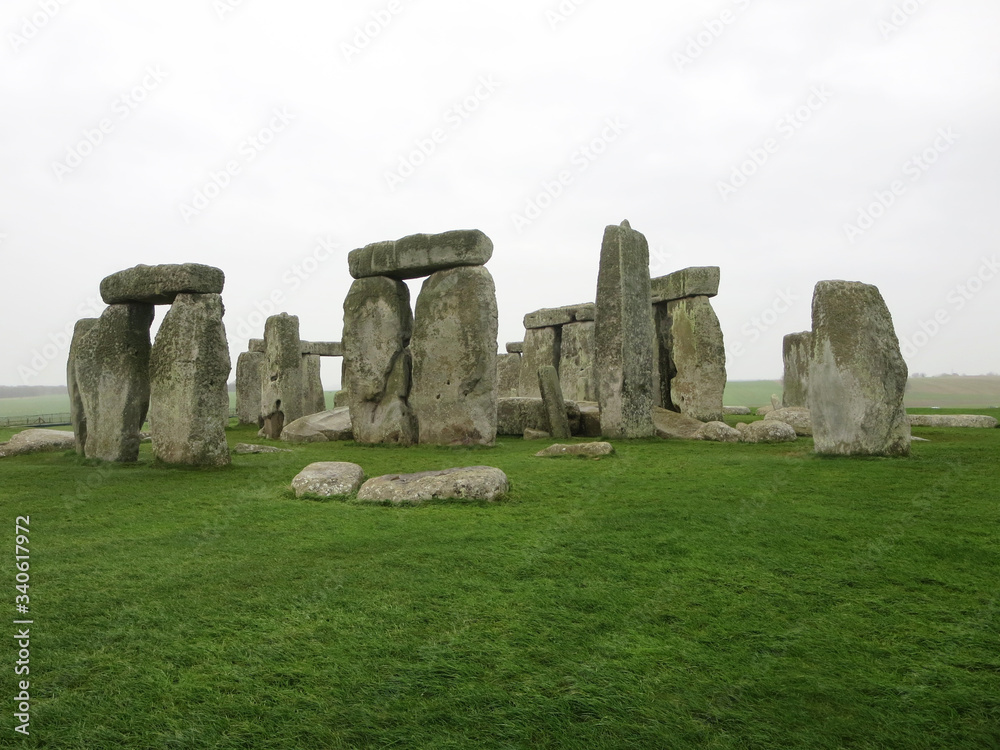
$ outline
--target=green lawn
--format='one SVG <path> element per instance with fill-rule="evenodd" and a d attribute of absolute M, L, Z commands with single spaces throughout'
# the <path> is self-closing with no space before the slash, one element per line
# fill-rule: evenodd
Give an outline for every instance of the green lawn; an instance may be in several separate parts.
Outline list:
<path fill-rule="evenodd" d="M 812 456 L 810 439 L 776 446 L 653 441 L 617 442 L 618 455 L 600 460 L 532 458 L 542 444 L 503 438 L 494 450 L 364 447 L 348 443 L 295 446 L 291 454 L 235 456 L 232 468 L 188 471 L 155 466 L 144 444 L 139 465 L 101 466 L 66 452 L 9 458 L 0 462 L 0 501 L 13 538 L 15 516 L 31 515 L 31 737 L 14 734 L 8 706 L 0 747 L 83 748 L 988 748 L 1000 745 L 1000 645 L 997 604 L 1000 575 L 1000 510 L 995 489 L 1000 430 L 918 429 L 933 442 L 916 444 L 911 459 L 823 459 Z M 317 459 L 355 461 L 371 475 L 475 464 L 497 465 L 509 474 L 513 491 L 505 502 L 399 508 L 295 499 L 286 485 L 300 468 Z M 253 428 L 231 429 L 230 441 L 257 441 Z"/>

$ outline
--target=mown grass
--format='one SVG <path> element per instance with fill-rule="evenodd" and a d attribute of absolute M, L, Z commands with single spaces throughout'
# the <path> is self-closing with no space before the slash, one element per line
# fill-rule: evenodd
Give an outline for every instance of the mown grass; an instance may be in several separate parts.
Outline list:
<path fill-rule="evenodd" d="M 532 458 L 541 444 L 503 437 L 494 449 L 364 447 L 348 443 L 295 446 L 290 454 L 236 456 L 228 469 L 200 470 L 157 467 L 144 444 L 138 466 L 101 466 L 67 452 L 10 458 L 0 463 L 0 504 L 13 532 L 14 516 L 31 514 L 32 735 L 25 741 L 4 721 L 0 745 L 55 748 L 941 748 L 996 747 L 1000 742 L 1000 657 L 996 601 L 1000 576 L 1000 510 L 995 489 L 1000 430 L 918 429 L 933 442 L 916 444 L 910 459 L 825 459 L 812 456 L 810 439 L 775 446 L 651 441 L 617 442 L 617 455 L 600 460 Z M 297 500 L 286 486 L 299 468 L 318 460 L 355 461 L 371 476 L 471 464 L 497 465 L 509 474 L 513 490 L 505 502 L 395 507 Z M 235 428 L 230 441 L 258 442 L 251 428 Z"/>

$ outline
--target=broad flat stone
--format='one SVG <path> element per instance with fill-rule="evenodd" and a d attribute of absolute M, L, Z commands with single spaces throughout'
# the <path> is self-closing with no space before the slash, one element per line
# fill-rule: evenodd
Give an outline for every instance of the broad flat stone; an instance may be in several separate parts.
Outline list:
<path fill-rule="evenodd" d="M 19 432 L 12 436 L 9 442 L 0 443 L 0 458 L 10 456 L 49 451 L 70 450 L 75 448 L 75 440 L 74 433 L 70 431 L 35 428 L 30 428 Z"/>
<path fill-rule="evenodd" d="M 256 444 L 238 443 L 233 448 L 231 452 L 234 454 L 267 454 L 287 452 L 294 452 L 289 449 L 283 449 L 272 446 L 260 445 Z"/>
<path fill-rule="evenodd" d="M 519 342 L 507 342 L 505 346 L 507 353 L 516 354 L 522 354 L 524 350 L 524 342 L 523 341 Z"/>
<path fill-rule="evenodd" d="M 498 397 L 517 397 L 520 375 L 521 355 L 508 353 L 497 355 L 497 369 Z"/>
<path fill-rule="evenodd" d="M 663 276 L 651 279 L 651 296 L 654 303 L 670 301 L 699 296 L 712 297 L 717 295 L 720 281 L 720 268 L 716 266 L 707 267 L 691 267 Z"/>
<path fill-rule="evenodd" d="M 724 406 L 723 411 L 725 415 L 742 416 L 747 415 L 751 415 L 751 408 L 744 406 Z"/>
<path fill-rule="evenodd" d="M 582 303 L 556 308 L 548 308 L 529 313 L 524 316 L 523 323 L 525 329 L 541 328 L 552 326 L 558 326 L 579 321 L 593 321 L 595 314 L 595 303 Z"/>
<path fill-rule="evenodd" d="M 343 349 L 342 342 L 319 342 L 301 341 L 301 353 L 304 355 L 314 355 L 324 357 L 339 357 L 343 356 Z"/>
<path fill-rule="evenodd" d="M 347 462 L 317 462 L 309 465 L 293 478 L 291 485 L 297 497 L 309 496 L 328 497 L 347 496 L 356 492 L 364 480 L 364 471 L 359 465 Z"/>
<path fill-rule="evenodd" d="M 324 411 L 305 416 L 286 425 L 281 435 L 281 440 L 294 443 L 301 443 L 352 440 L 353 434 L 350 407 L 339 407 L 331 410 Z"/>
<path fill-rule="evenodd" d="M 812 424 L 809 410 L 801 407 L 782 407 L 784 408 L 772 410 L 765 416 L 765 420 L 776 420 L 790 425 L 795 431 L 798 436 L 812 436 Z"/>
<path fill-rule="evenodd" d="M 522 435 L 526 429 L 548 432 L 548 418 L 542 398 L 514 397 L 512 398 L 499 398 L 497 402 L 497 433 L 501 435 Z M 581 427 L 581 410 L 575 402 L 565 401 L 567 416 L 572 434 L 579 434 Z"/>
<path fill-rule="evenodd" d="M 456 230 L 437 234 L 415 234 L 397 240 L 374 243 L 350 252 L 348 256 L 349 272 L 356 279 L 375 276 L 383 276 L 402 280 L 427 276 L 438 271 L 464 266 L 481 266 L 486 264 L 492 256 L 493 242 L 480 230 Z"/>
<path fill-rule="evenodd" d="M 610 443 L 604 442 L 588 442 L 590 443 L 567 444 L 555 444 L 536 453 L 534 457 L 578 456 L 589 457 L 600 457 L 614 454 L 614 448 Z"/>
<path fill-rule="evenodd" d="M 789 442 L 797 440 L 795 430 L 789 425 L 776 420 L 761 420 L 750 423 L 737 423 L 737 429 L 740 433 L 741 442 L 750 443 L 772 443 Z"/>
<path fill-rule="evenodd" d="M 594 373 L 595 325 L 592 321 L 571 323 L 561 327 L 559 371 L 559 379 L 564 397 L 570 400 L 581 401 L 596 401 L 597 397 Z"/>
<path fill-rule="evenodd" d="M 87 422 L 82 394 L 77 379 L 76 359 L 84 336 L 99 322 L 97 318 L 86 318 L 78 321 L 75 326 L 67 362 L 67 379 L 71 421 L 75 438 L 75 450 L 81 456 L 85 455 L 85 447 L 87 436 Z"/>
<path fill-rule="evenodd" d="M 220 294 L 224 288 L 225 275 L 220 269 L 200 264 L 189 264 L 140 265 L 112 274 L 101 281 L 100 289 L 102 298 L 106 304 L 140 303 L 149 304 L 171 304 L 177 295 L 183 293 Z"/>
<path fill-rule="evenodd" d="M 565 439 L 571 436 L 570 426 L 566 413 L 566 409 L 559 382 L 559 377 L 555 367 L 545 366 L 538 369 L 538 380 L 550 433 L 555 439 Z"/>
<path fill-rule="evenodd" d="M 530 428 L 525 428 L 523 435 L 523 440 L 532 440 L 549 439 L 553 436 L 549 432 Z"/>
<path fill-rule="evenodd" d="M 262 370 L 265 358 L 263 353 L 254 351 L 242 352 L 238 357 L 236 369 L 236 407 L 238 423 L 241 425 L 258 424 L 261 416 Z"/>
<path fill-rule="evenodd" d="M 951 427 L 974 428 L 996 428 L 998 424 L 998 419 L 985 415 L 909 415 L 910 426 L 925 427 Z"/>
<path fill-rule="evenodd" d="M 698 439 L 697 434 L 705 424 L 701 421 L 680 413 L 656 407 L 651 409 L 652 421 L 655 427 L 655 436 L 664 439 Z"/>
<path fill-rule="evenodd" d="M 783 390 L 781 403 L 783 407 L 808 407 L 808 383 L 809 367 L 812 348 L 812 331 L 787 334 L 783 339 Z"/>
<path fill-rule="evenodd" d="M 504 472 L 497 468 L 484 466 L 475 466 L 399 475 L 387 475 L 368 480 L 358 492 L 358 500 L 373 502 L 388 502 L 396 504 L 417 504 L 430 500 L 494 501 L 504 496 L 509 490 L 509 482 Z"/>
<path fill-rule="evenodd" d="M 660 401 L 666 408 L 672 408 L 701 421 L 721 421 L 723 414 L 723 396 L 727 379 L 725 347 L 720 323 L 707 296 L 698 296 L 654 305 L 658 346 Z"/>

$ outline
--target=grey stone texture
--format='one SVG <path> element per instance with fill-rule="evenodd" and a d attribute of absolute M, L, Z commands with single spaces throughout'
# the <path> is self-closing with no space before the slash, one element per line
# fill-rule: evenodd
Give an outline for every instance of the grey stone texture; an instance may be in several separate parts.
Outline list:
<path fill-rule="evenodd" d="M 437 234 L 415 234 L 397 240 L 374 243 L 352 251 L 348 255 L 349 271 L 355 279 L 378 276 L 388 277 L 400 280 L 423 277 L 439 271 L 464 266 L 482 266 L 492 257 L 493 242 L 480 230 L 455 230 Z"/>
<path fill-rule="evenodd" d="M 278 439 L 285 424 L 304 416 L 304 376 L 299 334 L 299 320 L 297 316 L 281 313 L 269 317 L 264 324 L 265 357 L 261 374 L 261 420 L 264 436 L 273 439 Z"/>
<path fill-rule="evenodd" d="M 578 431 L 574 433 L 584 437 L 601 437 L 600 410 L 598 402 L 576 402 L 580 412 L 580 426 Z"/>
<path fill-rule="evenodd" d="M 410 403 L 417 418 L 419 442 L 425 444 L 456 445 L 493 445 L 497 430 L 497 335 L 498 323 L 495 287 L 489 271 L 481 266 L 464 266 L 436 272 L 424 281 L 416 302 L 415 321 L 411 347 L 413 359 L 413 385 L 410 395 Z"/>
<path fill-rule="evenodd" d="M 651 411 L 654 402 L 653 383 L 654 358 L 653 347 L 654 334 L 650 290 L 648 245 L 645 236 L 631 229 L 626 220 L 621 226 L 608 225 L 603 236 L 595 308 L 595 362 L 594 367 L 598 398 L 601 406 L 602 432 L 605 437 L 626 438 L 639 438 L 652 436 L 654 432 Z"/>
<path fill-rule="evenodd" d="M 720 281 L 720 269 L 717 265 L 707 267 L 691 267 L 680 270 L 667 275 L 651 279 L 651 296 L 654 303 L 664 302 L 699 296 L 711 297 L 717 295 Z"/>
<path fill-rule="evenodd" d="M 559 326 L 574 322 L 593 321 L 595 316 L 595 303 L 582 303 L 558 308 L 548 308 L 529 313 L 524 316 L 523 323 L 525 329 L 542 328 L 552 326 Z"/>
<path fill-rule="evenodd" d="M 724 415 L 723 398 L 726 382 L 726 355 L 721 326 L 708 298 L 703 295 L 658 304 L 653 307 L 657 333 L 660 390 L 659 399 L 663 406 L 703 421 L 721 421 Z"/>
<path fill-rule="evenodd" d="M 524 350 L 524 342 L 523 341 L 519 342 L 506 342 L 505 348 L 507 353 L 516 354 L 523 354 Z"/>
<path fill-rule="evenodd" d="M 513 397 L 509 398 L 499 398 L 497 402 L 497 435 L 522 435 L 526 429 L 548 432 L 548 417 L 543 400 L 539 397 Z M 572 435 L 581 433 L 581 410 L 575 402 L 565 401 L 566 411 Z"/>
<path fill-rule="evenodd" d="M 532 440 L 549 439 L 552 437 L 549 432 L 541 430 L 537 430 L 530 428 L 525 428 L 523 435 L 523 440 Z"/>
<path fill-rule="evenodd" d="M 798 436 L 812 436 L 812 426 L 810 413 L 808 409 L 800 407 L 785 407 L 771 411 L 765 416 L 765 420 L 774 420 L 786 423 L 792 427 Z"/>
<path fill-rule="evenodd" d="M 652 420 L 655 427 L 655 435 L 663 439 L 699 439 L 697 436 L 700 430 L 704 427 L 704 423 L 692 417 L 659 407 L 653 407 L 651 411 Z"/>
<path fill-rule="evenodd" d="M 594 373 L 595 325 L 592 321 L 571 323 L 561 327 L 560 342 L 559 380 L 565 398 L 576 401 L 597 401 L 596 385 Z"/>
<path fill-rule="evenodd" d="M 736 428 L 740 433 L 740 441 L 747 443 L 774 443 L 789 442 L 797 440 L 795 430 L 789 425 L 776 420 L 761 420 L 750 423 L 738 423 Z"/>
<path fill-rule="evenodd" d="M 748 416 L 752 413 L 750 408 L 745 406 L 724 406 L 723 411 L 725 415 L 744 416 Z"/>
<path fill-rule="evenodd" d="M 281 434 L 281 441 L 300 443 L 336 441 L 353 439 L 353 430 L 350 412 L 350 408 L 345 406 L 304 416 L 286 425 Z"/>
<path fill-rule="evenodd" d="M 715 442 L 739 442 L 741 435 L 739 431 L 721 421 L 711 421 L 706 423 L 698 429 L 694 436 L 697 439 Z"/>
<path fill-rule="evenodd" d="M 911 427 L 950 427 L 973 428 L 985 428 L 989 429 L 998 427 L 998 422 L 996 418 L 985 415 L 910 415 L 909 420 Z"/>
<path fill-rule="evenodd" d="M 540 367 L 537 375 L 547 421 L 549 427 L 548 431 L 555 439 L 565 439 L 571 436 L 570 426 L 556 368 L 552 366 Z"/>
<path fill-rule="evenodd" d="M 812 331 L 787 334 L 783 339 L 783 384 L 782 407 L 808 407 L 808 384 L 809 366 L 812 347 Z"/>
<path fill-rule="evenodd" d="M 81 456 L 85 455 L 85 447 L 87 436 L 87 422 L 81 390 L 77 378 L 76 358 L 83 338 L 98 322 L 98 318 L 86 318 L 78 321 L 75 325 L 67 362 L 67 383 L 70 402 L 70 415 L 73 432 L 75 436 L 75 450 Z"/>
<path fill-rule="evenodd" d="M 890 313 L 877 287 L 859 282 L 832 280 L 817 282 L 812 301 L 812 326 L 813 336 L 808 389 L 808 406 L 811 413 L 815 451 L 820 454 L 902 456 L 908 455 L 910 448 L 910 425 L 902 402 L 908 373 L 900 349 Z"/>
<path fill-rule="evenodd" d="M 559 367 L 561 336 L 559 327 L 526 329 L 523 345 L 524 350 L 521 356 L 521 368 L 519 378 L 518 396 L 525 397 L 540 397 L 537 375 L 538 369 L 545 366 Z"/>
<path fill-rule="evenodd" d="M 149 366 L 150 352 L 150 327 L 155 313 L 152 304 L 114 304 L 104 310 L 97 324 L 79 339 L 75 359 L 76 380 L 86 422 L 85 455 L 90 458 L 119 462 L 137 461 L 140 441 L 139 433 L 148 411 L 150 396 Z"/>
<path fill-rule="evenodd" d="M 75 449 L 76 439 L 73 432 L 69 431 L 37 428 L 30 428 L 21 431 L 12 436 L 8 442 L 0 443 L 0 458 L 11 456 L 42 452 Z"/>
<path fill-rule="evenodd" d="M 231 450 L 231 454 L 260 454 L 289 453 L 293 452 L 292 450 L 263 445 L 243 443 L 237 443 Z"/>
<path fill-rule="evenodd" d="M 367 444 L 390 443 L 409 445 L 417 442 L 417 421 L 409 400 L 411 393 L 411 362 L 409 346 L 413 330 L 413 319 L 408 288 L 402 281 L 378 276 L 355 280 L 344 302 L 344 331 L 343 335 L 344 367 L 343 387 L 347 394 L 355 440 Z"/>
<path fill-rule="evenodd" d="M 520 375 L 521 355 L 516 353 L 509 353 L 497 355 L 497 371 L 498 397 L 514 397 L 518 395 L 518 391 Z"/>
<path fill-rule="evenodd" d="M 220 294 L 182 294 L 176 296 L 160 327 L 151 351 L 149 369 L 151 395 L 150 399 L 149 420 L 153 454 L 157 460 L 172 464 L 199 466 L 221 466 L 231 463 L 225 431 L 229 421 L 230 404 L 227 383 L 232 367 L 223 319 L 224 308 Z"/>
<path fill-rule="evenodd" d="M 260 424 L 261 413 L 262 373 L 265 357 L 262 352 L 248 351 L 240 354 L 237 359 L 236 372 L 236 404 L 237 418 L 240 425 Z"/>
<path fill-rule="evenodd" d="M 106 304 L 141 303 L 155 305 L 172 303 L 177 295 L 182 293 L 219 294 L 223 291 L 225 277 L 223 271 L 207 265 L 188 263 L 187 264 L 141 265 L 115 273 L 103 279 L 100 285 L 101 295 Z"/>
<path fill-rule="evenodd" d="M 584 457 L 597 458 L 614 454 L 615 450 L 611 444 L 606 442 L 586 442 L 588 443 L 568 444 L 555 444 L 536 453 L 535 457 L 579 456 Z"/>
<path fill-rule="evenodd" d="M 500 499 L 509 492 L 509 481 L 504 472 L 497 468 L 484 466 L 473 466 L 400 475 L 396 474 L 383 476 L 368 480 L 358 492 L 357 499 L 370 502 L 386 502 L 396 504 L 417 504 L 432 500 L 493 501 Z"/>
<path fill-rule="evenodd" d="M 307 466 L 292 479 L 291 486 L 297 497 L 309 496 L 316 497 L 334 497 L 347 496 L 357 492 L 364 480 L 364 472 L 361 466 L 347 462 L 315 462 Z"/>
<path fill-rule="evenodd" d="M 343 356 L 343 349 L 342 342 L 322 342 L 300 341 L 302 355 L 314 355 L 324 357 L 339 357 Z"/>
<path fill-rule="evenodd" d="M 321 356 L 313 354 L 303 354 L 303 411 L 304 415 L 314 414 L 326 410 L 325 396 L 321 376 Z"/>

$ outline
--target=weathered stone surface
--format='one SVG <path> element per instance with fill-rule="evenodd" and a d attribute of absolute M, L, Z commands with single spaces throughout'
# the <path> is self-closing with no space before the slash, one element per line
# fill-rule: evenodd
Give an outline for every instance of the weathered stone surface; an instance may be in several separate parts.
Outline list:
<path fill-rule="evenodd" d="M 523 437 L 524 440 L 530 440 L 549 439 L 552 437 L 550 433 L 546 431 L 532 429 L 531 427 L 524 430 Z"/>
<path fill-rule="evenodd" d="M 787 334 L 783 339 L 783 365 L 784 369 L 783 380 L 782 407 L 808 407 L 808 384 L 809 364 L 812 348 L 812 331 Z"/>
<path fill-rule="evenodd" d="M 114 304 L 105 309 L 99 320 L 79 341 L 75 359 L 76 379 L 87 424 L 85 455 L 90 458 L 121 462 L 137 461 L 140 440 L 139 433 L 148 411 L 150 396 L 149 363 L 151 346 L 149 333 L 154 314 L 153 306 L 149 304 Z"/>
<path fill-rule="evenodd" d="M 755 414 L 759 416 L 764 416 L 771 412 L 775 410 L 771 404 L 769 404 L 756 408 Z"/>
<path fill-rule="evenodd" d="M 570 426 L 566 413 L 566 409 L 559 382 L 559 377 L 555 367 L 545 366 L 538 369 L 538 380 L 550 434 L 557 439 L 565 439 L 571 436 Z"/>
<path fill-rule="evenodd" d="M 498 397 L 516 397 L 518 393 L 521 361 L 521 354 L 509 353 L 497 355 L 497 369 Z"/>
<path fill-rule="evenodd" d="M 265 342 L 262 338 L 260 339 L 250 339 L 248 343 L 248 351 L 252 353 L 265 353 Z"/>
<path fill-rule="evenodd" d="M 494 501 L 504 496 L 509 490 L 509 483 L 506 475 L 500 469 L 484 466 L 474 466 L 400 475 L 396 474 L 383 476 L 368 480 L 358 492 L 358 500 L 374 502 L 390 502 L 396 504 L 416 504 L 430 500 Z"/>
<path fill-rule="evenodd" d="M 704 425 L 701 421 L 680 413 L 658 407 L 652 407 L 651 414 L 656 436 L 665 439 L 699 439 L 695 436 Z"/>
<path fill-rule="evenodd" d="M 504 435 L 522 435 L 526 429 L 548 431 L 548 419 L 543 400 L 540 398 L 514 397 L 512 398 L 500 398 L 497 402 L 497 434 Z M 581 412 L 579 407 L 575 402 L 565 401 L 566 411 L 572 434 L 578 434 L 581 429 Z"/>
<path fill-rule="evenodd" d="M 356 492 L 364 480 L 364 472 L 361 466 L 347 462 L 316 462 L 307 466 L 292 479 L 291 486 L 297 497 L 309 496 L 328 497 L 347 496 Z"/>
<path fill-rule="evenodd" d="M 654 303 L 664 302 L 699 296 L 712 297 L 717 295 L 720 281 L 720 268 L 716 266 L 707 267 L 691 267 L 663 276 L 651 279 L 651 296 Z"/>
<path fill-rule="evenodd" d="M 413 444 L 417 439 L 417 421 L 408 399 L 411 389 L 411 362 L 408 348 L 413 328 L 413 321 L 408 288 L 403 282 L 384 277 L 357 279 L 352 285 L 344 303 L 344 383 L 356 441 L 368 444 L 388 443 Z"/>
<path fill-rule="evenodd" d="M 614 454 L 614 448 L 610 443 L 604 442 L 588 442 L 590 443 L 568 444 L 555 444 L 536 453 L 534 457 L 580 456 L 596 458 Z"/>
<path fill-rule="evenodd" d="M 583 401 L 577 402 L 580 412 L 580 426 L 578 431 L 573 433 L 586 437 L 601 437 L 600 410 L 598 402 L 591 402 Z"/>
<path fill-rule="evenodd" d="M 907 367 L 901 355 L 891 316 L 877 287 L 863 283 L 836 280 L 817 282 L 812 302 L 813 344 L 808 381 L 808 406 L 811 412 L 815 451 L 822 454 L 904 456 L 909 454 L 910 426 L 903 404 Z"/>
<path fill-rule="evenodd" d="M 797 440 L 795 430 L 790 425 L 774 420 L 761 420 L 750 423 L 737 423 L 737 429 L 740 433 L 740 442 L 753 443 L 772 443 L 789 442 Z"/>
<path fill-rule="evenodd" d="M 774 411 L 781 409 L 783 406 L 781 397 L 777 394 L 771 394 L 771 406 Z"/>
<path fill-rule="evenodd" d="M 343 349 L 342 342 L 320 342 L 300 341 L 302 355 L 314 355 L 324 357 L 339 357 L 343 356 Z"/>
<path fill-rule="evenodd" d="M 524 350 L 521 356 L 521 367 L 519 379 L 518 396 L 525 397 L 540 397 L 537 375 L 538 369 L 545 366 L 554 366 L 558 368 L 560 356 L 560 345 L 561 339 L 560 328 L 556 327 L 526 329 L 523 345 Z"/>
<path fill-rule="evenodd" d="M 281 440 L 294 443 L 322 442 L 329 441 L 353 440 L 352 420 L 349 407 L 338 407 L 333 409 L 320 412 L 305 416 L 286 425 L 281 435 Z"/>
<path fill-rule="evenodd" d="M 112 274 L 101 281 L 100 289 L 102 298 L 106 304 L 138 303 L 151 304 L 171 304 L 177 295 L 183 293 L 210 294 L 220 294 L 224 286 L 225 276 L 222 270 L 207 265 L 188 263 L 189 264 L 140 265 Z"/>
<path fill-rule="evenodd" d="M 751 408 L 744 406 L 724 406 L 723 411 L 725 415 L 742 416 L 747 415 L 751 415 Z"/>
<path fill-rule="evenodd" d="M 560 383 L 564 395 L 568 400 L 583 401 L 596 401 L 597 397 L 594 373 L 594 352 L 595 346 L 594 331 L 595 323 L 589 321 L 571 323 L 561 327 L 559 374 Z"/>
<path fill-rule="evenodd" d="M 594 368 L 598 397 L 601 407 L 602 432 L 606 437 L 638 438 L 651 436 L 654 432 L 651 411 L 653 404 L 654 334 L 650 290 L 648 245 L 645 236 L 631 229 L 626 220 L 619 226 L 607 226 L 603 237 L 595 309 L 595 361 Z"/>
<path fill-rule="evenodd" d="M 951 427 L 974 428 L 997 428 L 998 420 L 992 417 L 984 415 L 943 415 L 912 415 L 908 417 L 911 426 L 922 427 Z"/>
<path fill-rule="evenodd" d="M 723 414 L 723 395 L 726 383 L 726 356 L 721 326 L 708 298 L 704 296 L 697 296 L 655 305 L 660 382 L 660 399 L 664 407 L 673 409 L 702 421 L 721 421 Z"/>
<path fill-rule="evenodd" d="M 85 455 L 85 447 L 87 435 L 87 422 L 83 399 L 77 379 L 76 360 L 83 337 L 99 322 L 97 318 L 86 318 L 80 320 L 75 324 L 74 331 L 67 362 L 67 384 L 70 403 L 70 416 L 75 438 L 75 450 L 81 456 Z"/>
<path fill-rule="evenodd" d="M 421 444 L 458 445 L 492 445 L 495 441 L 497 425 L 497 371 L 496 362 L 498 321 L 495 289 L 492 277 L 486 267 L 457 267 L 437 272 L 424 281 L 416 302 L 415 322 L 411 348 L 413 359 L 413 385 L 409 400 L 418 421 L 418 439 Z"/>
<path fill-rule="evenodd" d="M 326 411 L 325 395 L 321 377 L 321 356 L 313 354 L 303 355 L 303 411 L 305 415 Z"/>
<path fill-rule="evenodd" d="M 304 384 L 303 363 L 300 349 L 299 320 L 297 316 L 282 313 L 268 317 L 265 323 L 265 357 L 261 374 L 261 418 L 265 437 L 278 439 L 285 424 L 300 418 L 304 413 Z"/>
<path fill-rule="evenodd" d="M 812 424 L 809 410 L 801 407 L 784 407 L 784 408 L 772 410 L 765 416 L 765 420 L 775 420 L 786 423 L 792 427 L 798 436 L 812 436 Z"/>
<path fill-rule="evenodd" d="M 239 425 L 259 424 L 261 416 L 262 374 L 265 358 L 262 352 L 249 351 L 242 353 L 238 356 L 236 370 L 236 405 L 237 417 Z"/>
<path fill-rule="evenodd" d="M 224 308 L 219 294 L 178 294 L 162 322 L 150 355 L 150 400 L 149 419 L 153 453 L 156 459 L 170 464 L 216 466 L 230 464 L 230 457 L 225 431 L 229 421 L 230 404 L 227 385 L 231 364 L 223 318 Z"/>
<path fill-rule="evenodd" d="M 271 446 L 243 443 L 237 443 L 233 448 L 231 453 L 236 454 L 266 454 L 286 452 L 294 452 L 289 449 L 283 449 Z"/>
<path fill-rule="evenodd" d="M 694 436 L 697 439 L 716 442 L 740 442 L 740 431 L 730 426 L 721 421 L 710 421 L 697 430 Z"/>
<path fill-rule="evenodd" d="M 488 262 L 493 253 L 493 242 L 480 230 L 455 230 L 437 234 L 415 234 L 397 240 L 374 243 L 349 252 L 348 259 L 350 273 L 356 279 L 377 276 L 383 276 L 401 280 L 426 276 L 439 271 L 466 266 L 482 266 Z"/>
<path fill-rule="evenodd" d="M 507 342 L 505 346 L 507 353 L 516 354 L 522 354 L 524 350 L 524 342 L 523 341 L 519 342 Z"/>
<path fill-rule="evenodd" d="M 580 321 L 593 321 L 595 314 L 595 303 L 582 303 L 558 308 L 548 308 L 529 313 L 524 316 L 523 323 L 525 329 L 541 328 L 552 326 L 557 326 Z"/>
<path fill-rule="evenodd" d="M 70 431 L 48 429 L 30 428 L 17 433 L 11 437 L 10 441 L 0 444 L 0 458 L 31 453 L 74 449 L 76 443 L 74 433 Z"/>

